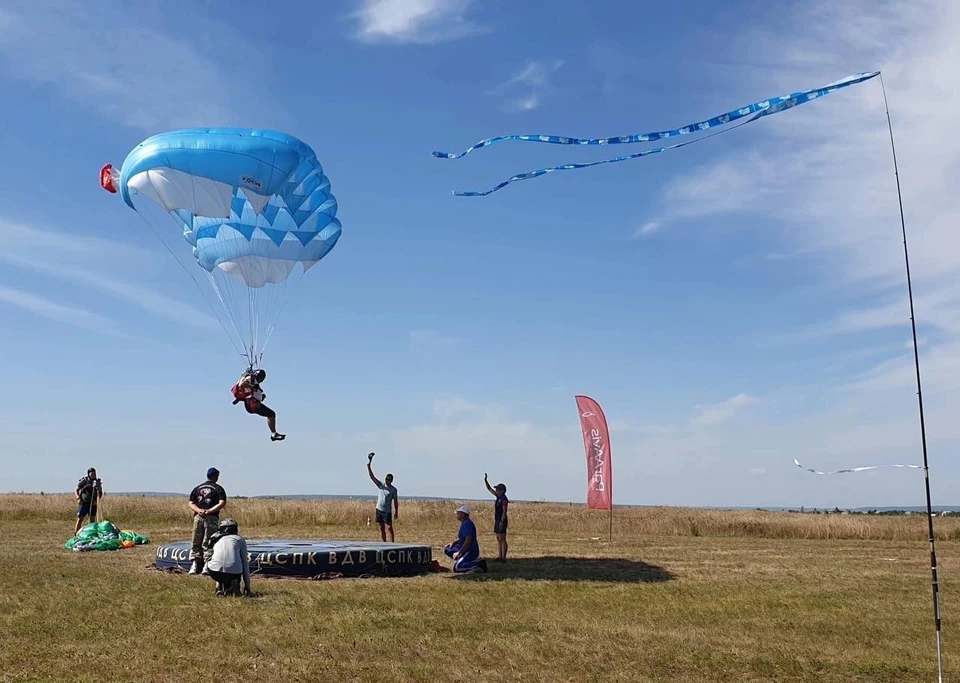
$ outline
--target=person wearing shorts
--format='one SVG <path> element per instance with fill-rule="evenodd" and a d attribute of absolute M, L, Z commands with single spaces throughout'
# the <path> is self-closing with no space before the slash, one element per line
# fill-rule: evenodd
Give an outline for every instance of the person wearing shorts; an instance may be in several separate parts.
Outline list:
<path fill-rule="evenodd" d="M 276 413 L 262 402 L 266 397 L 261 386 L 266 378 L 266 372 L 262 368 L 254 372 L 251 370 L 247 371 L 231 389 L 234 398 L 233 405 L 242 402 L 247 412 L 266 418 L 272 441 L 281 441 L 285 439 L 285 435 L 276 431 Z"/>
<path fill-rule="evenodd" d="M 91 523 L 96 521 L 98 504 L 99 500 L 103 495 L 102 484 L 97 475 L 95 468 L 91 467 L 87 470 L 87 475 L 79 480 L 75 492 L 77 503 L 77 517 L 75 531 L 75 536 L 82 527 L 84 520 L 88 518 Z"/>
<path fill-rule="evenodd" d="M 485 472 L 484 482 L 487 489 L 490 493 L 496 497 L 495 506 L 494 532 L 498 541 L 499 551 L 498 562 L 505 562 L 507 558 L 508 545 L 507 540 L 508 516 L 508 511 L 509 501 L 506 495 L 506 486 L 502 483 L 497 484 L 496 487 L 491 487 L 488 480 L 487 474 Z"/>
<path fill-rule="evenodd" d="M 372 468 L 372 460 L 375 454 L 371 452 L 368 456 L 368 474 L 370 478 L 379 489 L 378 500 L 376 505 L 375 520 L 380 529 L 381 538 L 385 543 L 387 539 L 387 531 L 389 531 L 390 542 L 395 542 L 393 523 L 398 517 L 398 491 L 392 484 L 394 479 L 392 473 L 387 473 L 383 483 L 375 477 Z M 391 503 L 393 510 L 391 514 Z"/>

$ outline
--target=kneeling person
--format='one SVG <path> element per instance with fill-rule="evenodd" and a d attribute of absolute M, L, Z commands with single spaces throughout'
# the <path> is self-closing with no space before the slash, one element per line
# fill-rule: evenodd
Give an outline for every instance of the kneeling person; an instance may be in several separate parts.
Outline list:
<path fill-rule="evenodd" d="M 481 559 L 475 524 L 469 517 L 470 512 L 467 507 L 463 506 L 457 509 L 456 514 L 460 524 L 457 540 L 447 545 L 443 552 L 454 560 L 454 572 L 488 571 L 486 560 Z"/>
<path fill-rule="evenodd" d="M 240 583 L 242 578 L 244 586 L 242 595 L 249 596 L 251 592 L 251 585 L 247 544 L 244 538 L 239 535 L 237 522 L 231 519 L 225 519 L 220 523 L 218 531 L 211 537 L 212 547 L 212 556 L 206 565 L 209 574 L 217 584 L 216 595 L 241 595 Z"/>

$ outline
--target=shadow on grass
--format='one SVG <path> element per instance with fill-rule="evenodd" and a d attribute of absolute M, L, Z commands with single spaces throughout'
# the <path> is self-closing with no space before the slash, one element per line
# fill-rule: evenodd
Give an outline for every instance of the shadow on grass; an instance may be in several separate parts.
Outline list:
<path fill-rule="evenodd" d="M 675 578 L 673 574 L 661 567 L 643 562 L 619 558 L 588 558 L 578 557 L 544 556 L 545 557 L 513 558 L 503 563 L 488 560 L 488 573 L 451 574 L 450 576 L 459 580 L 495 581 L 502 580 L 532 580 L 587 581 L 617 583 L 653 583 L 669 581 Z"/>

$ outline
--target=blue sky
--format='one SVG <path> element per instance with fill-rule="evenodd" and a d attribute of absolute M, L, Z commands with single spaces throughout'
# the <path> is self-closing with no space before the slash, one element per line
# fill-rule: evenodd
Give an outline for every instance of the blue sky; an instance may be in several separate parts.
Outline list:
<path fill-rule="evenodd" d="M 238 4 L 226 15 L 215 2 L 156 2 L 121 8 L 16 1 L 0 10 L 0 150 L 0 245 L 0 350 L 6 360 L 0 490 L 66 490 L 94 463 L 109 490 L 188 490 L 215 464 L 231 493 L 370 493 L 363 456 L 375 449 L 378 473 L 394 472 L 401 495 L 484 496 L 483 473 L 507 484 L 513 498 L 584 501 L 586 466 L 573 396 L 585 392 L 603 404 L 611 426 L 616 504 L 844 506 L 923 503 L 921 472 L 886 468 L 860 475 L 817 477 L 795 468 L 793 458 L 818 469 L 920 462 L 918 422 L 895 188 L 878 79 L 693 146 L 659 156 L 518 183 L 484 199 L 455 198 L 452 189 L 483 189 L 512 174 L 555 163 L 605 158 L 612 150 L 503 143 L 452 162 L 431 158 L 432 150 L 458 151 L 489 135 L 522 132 L 602 137 L 679 126 L 756 100 L 821 85 L 860 71 L 882 70 L 891 101 L 910 236 L 935 503 L 956 503 L 960 468 L 950 457 L 960 440 L 960 294 L 956 250 L 960 143 L 942 134 L 960 112 L 960 96 L 953 87 L 960 9 L 945 2 L 852 2 L 736 3 L 670 2 L 653 9 L 627 2 L 554 4 L 457 0 L 347 0 L 323 3 Z M 331 180 L 344 229 L 340 244 L 294 289 L 264 359 L 269 399 L 288 441 L 271 444 L 264 423 L 230 404 L 229 388 L 243 368 L 200 294 L 135 212 L 98 187 L 98 171 L 153 133 L 181 126 L 277 127 L 313 145 Z"/>

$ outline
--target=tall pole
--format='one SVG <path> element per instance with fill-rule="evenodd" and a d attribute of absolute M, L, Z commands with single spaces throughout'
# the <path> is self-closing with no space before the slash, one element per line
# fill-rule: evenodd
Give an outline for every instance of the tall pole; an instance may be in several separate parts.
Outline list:
<path fill-rule="evenodd" d="M 925 429 L 918 349 L 915 317 L 903 206 L 892 126 L 889 107 L 881 73 L 880 78 L 887 118 L 895 173 L 901 223 L 912 332 L 916 377 L 925 485 L 933 596 L 937 646 L 938 682 L 943 683 L 942 659 L 942 642 L 938 571 L 935 547 L 935 541 Z"/>

